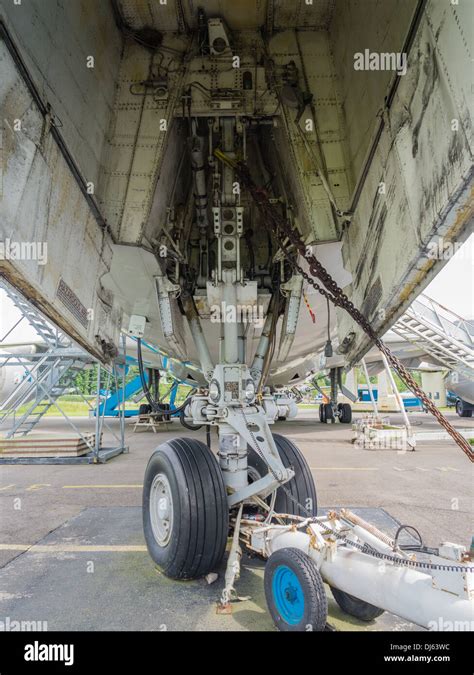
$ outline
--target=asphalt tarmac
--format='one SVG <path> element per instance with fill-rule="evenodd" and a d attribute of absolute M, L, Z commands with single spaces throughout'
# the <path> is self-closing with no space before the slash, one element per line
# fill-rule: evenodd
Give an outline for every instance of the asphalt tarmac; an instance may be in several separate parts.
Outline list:
<path fill-rule="evenodd" d="M 175 422 L 167 431 L 134 433 L 128 421 L 126 438 L 130 451 L 102 465 L 0 465 L 0 621 L 45 621 L 49 630 L 274 630 L 263 595 L 263 561 L 244 556 L 237 592 L 248 599 L 235 603 L 231 615 L 217 615 L 215 606 L 222 589 L 225 561 L 215 582 L 209 585 L 205 579 L 183 582 L 170 581 L 157 570 L 145 549 L 141 523 L 141 488 L 147 459 L 160 442 L 175 436 L 193 436 L 205 440 L 204 431 L 189 432 Z M 347 507 L 359 510 L 365 518 L 388 530 L 399 523 L 415 525 L 427 545 L 434 546 L 445 540 L 470 546 L 473 488 L 471 463 L 452 441 L 420 441 L 415 452 L 391 450 L 365 450 L 351 444 L 351 428 L 340 424 L 320 425 L 315 409 L 302 410 L 296 420 L 275 424 L 275 431 L 288 436 L 301 448 L 314 474 L 320 507 Z M 367 625 L 342 613 L 329 594 L 329 623 L 338 630 L 418 630 L 415 626 L 387 613 Z M 413 413 L 410 418 L 416 430 L 436 430 L 436 424 L 424 413 Z M 55 433 L 66 430 L 62 419 L 50 418 L 42 422 L 42 429 Z M 474 420 L 447 415 L 458 428 L 473 428 Z M 82 431 L 93 427 L 93 421 L 75 418 Z M 389 419 L 396 424 L 400 417 L 394 413 Z M 117 430 L 117 421 L 110 424 Z"/>

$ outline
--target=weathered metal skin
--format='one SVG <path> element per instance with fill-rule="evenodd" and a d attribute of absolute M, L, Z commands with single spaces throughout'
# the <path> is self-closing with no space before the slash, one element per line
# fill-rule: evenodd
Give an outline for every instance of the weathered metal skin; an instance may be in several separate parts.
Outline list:
<path fill-rule="evenodd" d="M 122 47 L 122 37 L 115 24 L 111 3 L 91 0 L 77 0 L 65 3 L 52 1 L 30 0 L 26 6 L 19 7 L 12 2 L 1 3 L 0 18 L 5 25 L 44 103 L 49 103 L 69 151 L 74 158 L 84 179 L 93 182 L 97 188 L 111 111 L 113 105 Z"/>
<path fill-rule="evenodd" d="M 371 164 L 360 199 L 349 229 L 343 238 L 343 254 L 346 267 L 354 272 L 354 279 L 349 291 L 354 304 L 361 307 L 380 333 L 385 332 L 447 261 L 430 258 L 430 243 L 440 238 L 446 242 L 461 241 L 468 236 L 473 224 L 472 177 L 473 136 L 472 131 L 472 109 L 469 105 L 469 69 L 454 65 L 467 63 L 469 49 L 461 28 L 470 21 L 464 14 L 470 8 L 447 6 L 434 2 L 428 2 L 408 57 L 408 72 L 400 81 L 390 109 L 383 111 L 385 125 Z M 350 360 L 355 361 L 367 350 L 368 342 L 359 331 L 348 354 Z M 339 332 L 342 337 L 354 329 L 351 320 L 338 311 Z M 459 120 L 459 130 L 451 131 L 451 120 Z M 387 193 L 379 195 L 379 187 L 383 181 Z M 364 25 L 354 17 L 357 22 L 355 33 Z M 353 78 L 349 86 L 357 86 Z"/>
<path fill-rule="evenodd" d="M 0 262 L 0 273 L 21 290 L 48 316 L 90 352 L 103 360 L 107 357 L 102 346 L 117 343 L 121 315 L 112 298 L 101 288 L 100 278 L 109 267 L 111 258 L 111 239 L 109 234 L 99 226 L 55 141 L 49 132 L 46 122 L 21 78 L 4 42 L 0 42 L 0 63 L 2 75 L 0 86 L 0 105 L 3 120 L 2 139 L 3 170 L 1 176 L 2 198 L 0 202 L 0 238 L 4 246 L 21 243 L 35 246 L 41 244 L 43 256 L 41 260 L 34 256 L 19 258 L 8 251 Z M 65 305 L 65 294 L 57 295 L 60 288 L 70 288 L 69 302 Z"/>
<path fill-rule="evenodd" d="M 91 184 L 105 229 L 98 223 L 50 133 L 47 120 L 38 111 L 5 47 L 1 43 L 4 194 L 1 203 L 1 236 L 48 242 L 48 265 L 40 266 L 31 261 L 8 261 L 2 266 L 12 282 L 34 297 L 43 310 L 90 351 L 103 356 L 102 346 L 116 344 L 123 317 L 138 311 L 148 316 L 150 337 L 166 348 L 154 294 L 155 264 L 150 260 L 170 208 L 189 210 L 191 180 L 180 99 L 183 84 L 196 78 L 196 59 L 191 36 L 197 22 L 191 3 L 113 2 L 119 22 L 115 24 L 112 11 L 87 0 L 51 11 L 51 5 L 36 0 L 28 17 L 10 9 L 3 18 L 43 100 L 52 104 L 51 117 L 84 181 Z M 226 20 L 244 60 L 259 56 L 271 81 L 271 69 L 295 61 L 302 88 L 314 97 L 302 116 L 315 126 L 303 142 L 295 124 L 295 110 L 287 105 L 274 106 L 275 126 L 264 133 L 269 164 L 279 167 L 296 222 L 308 243 L 325 248 L 342 241 L 342 255 L 334 255 L 332 273 L 338 268 L 345 291 L 382 334 L 446 261 L 429 258 L 427 246 L 434 239 L 463 240 L 474 217 L 469 192 L 472 176 L 472 123 L 469 105 L 469 69 L 457 66 L 469 59 L 468 43 L 463 33 L 468 8 L 428 0 L 410 46 L 407 73 L 400 78 L 388 109 L 383 101 L 396 76 L 393 72 L 354 71 L 353 56 L 369 44 L 378 51 L 402 51 L 419 3 L 414 0 L 382 3 L 368 0 L 357 9 L 345 0 L 313 3 L 256 2 L 226 3 L 202 0 L 206 12 Z M 315 327 L 303 306 L 289 357 L 273 365 L 278 384 L 300 372 L 296 364 L 311 364 L 325 342 L 325 304 L 310 296 L 318 320 Z M 176 55 L 167 64 L 167 93 L 158 95 L 136 95 L 146 79 L 161 77 L 160 60 L 153 51 L 131 39 L 128 31 L 153 27 L 167 54 Z M 353 362 L 365 352 L 369 344 L 347 315 L 337 312 L 339 342 L 356 331 L 344 358 Z M 62 278 L 91 317 L 85 326 L 56 295 Z M 51 63 L 64 49 L 59 34 L 71 44 L 64 63 L 53 69 Z M 338 208 L 331 204 L 318 171 L 323 171 Z M 385 123 L 374 151 L 369 152 L 381 116 Z M 183 338 L 190 358 L 194 358 L 192 339 L 185 327 Z M 218 328 L 205 324 L 211 343 L 218 344 Z M 89 70 L 83 62 L 92 54 L 96 66 Z M 22 131 L 13 131 L 13 120 L 22 119 Z M 449 133 L 451 120 L 459 120 L 459 130 Z M 342 215 L 350 209 L 358 195 L 353 215 Z M 248 342 L 257 345 L 259 331 Z M 268 95 L 259 91 L 259 102 Z"/>

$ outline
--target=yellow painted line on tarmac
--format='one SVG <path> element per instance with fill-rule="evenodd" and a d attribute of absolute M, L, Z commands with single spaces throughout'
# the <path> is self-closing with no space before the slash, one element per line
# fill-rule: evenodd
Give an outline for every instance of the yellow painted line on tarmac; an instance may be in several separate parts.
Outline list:
<path fill-rule="evenodd" d="M 5 491 L 13 487 L 15 487 L 15 484 L 10 484 L 2 487 L 0 487 L 0 491 Z"/>
<path fill-rule="evenodd" d="M 0 550 L 11 551 L 28 551 L 36 553 L 53 553 L 108 552 L 146 552 L 148 548 L 144 545 L 68 545 L 64 544 L 48 545 L 44 545 L 4 544 L 0 544 Z"/>
<path fill-rule="evenodd" d="M 143 488 L 143 484 L 84 484 L 82 485 L 64 485 L 62 489 L 114 489 L 137 488 Z"/>

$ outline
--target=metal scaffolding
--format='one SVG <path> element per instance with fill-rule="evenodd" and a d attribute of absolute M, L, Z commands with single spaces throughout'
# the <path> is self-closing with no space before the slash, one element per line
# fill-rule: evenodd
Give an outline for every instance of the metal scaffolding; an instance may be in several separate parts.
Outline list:
<path fill-rule="evenodd" d="M 120 365 L 126 361 L 126 342 L 122 340 L 123 351 L 111 365 L 104 366 L 77 345 L 65 334 L 52 325 L 49 320 L 1 276 L 0 288 L 22 315 L 0 339 L 0 348 L 5 345 L 0 358 L 0 369 L 16 366 L 22 369 L 22 375 L 7 398 L 0 405 L 0 433 L 8 440 L 24 437 L 33 431 L 50 408 L 56 408 L 89 450 L 84 456 L 50 457 L 2 457 L 0 452 L 0 464 L 35 463 L 51 464 L 74 463 L 102 463 L 123 452 L 128 452 L 125 442 L 125 435 L 123 406 L 119 413 L 120 427 L 119 436 L 99 413 L 100 393 L 102 378 L 105 372 L 106 389 L 113 382 L 117 391 L 125 388 L 126 369 Z M 74 387 L 74 379 L 81 370 L 97 363 L 97 404 L 94 431 L 85 435 L 61 406 L 59 398 Z M 23 321 L 36 331 L 38 339 L 30 353 L 24 350 L 10 351 L 6 340 Z M 101 441 L 105 425 L 117 443 L 111 447 L 104 447 Z M 89 401 L 76 387 L 76 391 L 87 405 L 91 413 L 95 410 Z"/>

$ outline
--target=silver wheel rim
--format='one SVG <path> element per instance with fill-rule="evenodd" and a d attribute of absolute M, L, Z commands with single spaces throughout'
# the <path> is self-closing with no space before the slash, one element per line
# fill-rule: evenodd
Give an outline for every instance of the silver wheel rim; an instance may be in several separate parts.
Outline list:
<path fill-rule="evenodd" d="M 159 473 L 154 478 L 151 486 L 149 507 L 152 531 L 155 539 L 160 546 L 165 547 L 170 540 L 173 524 L 173 506 L 171 488 L 168 480 L 165 474 Z"/>

